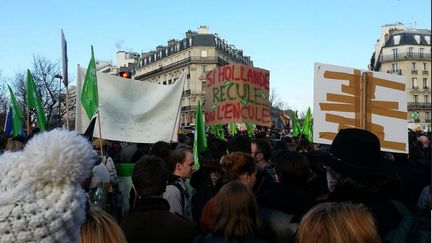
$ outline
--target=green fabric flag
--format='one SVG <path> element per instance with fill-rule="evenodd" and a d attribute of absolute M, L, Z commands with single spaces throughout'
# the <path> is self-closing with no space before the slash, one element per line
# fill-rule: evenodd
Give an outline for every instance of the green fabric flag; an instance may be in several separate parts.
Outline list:
<path fill-rule="evenodd" d="M 245 123 L 247 131 L 248 136 L 251 138 L 254 136 L 254 129 L 252 124 L 250 123 Z"/>
<path fill-rule="evenodd" d="M 41 132 L 45 131 L 46 121 L 45 112 L 42 105 L 41 100 L 39 96 L 30 70 L 27 70 L 27 88 L 26 92 L 27 98 L 27 105 L 29 109 L 34 108 L 36 111 L 37 120 L 38 122 L 39 128 Z"/>
<path fill-rule="evenodd" d="M 12 106 L 11 104 L 12 112 L 12 123 L 13 133 L 13 137 L 20 135 L 22 125 L 24 118 L 23 114 L 19 108 L 17 103 L 16 98 L 9 85 L 8 86 L 11 98 L 11 100 Z"/>
<path fill-rule="evenodd" d="M 203 118 L 203 115 L 200 101 L 198 101 L 198 104 L 196 108 L 195 117 L 195 123 L 194 138 L 193 151 L 195 167 L 195 170 L 198 170 L 200 168 L 199 161 L 199 153 L 200 153 L 206 150 L 207 146 L 207 144 L 205 130 Z"/>
<path fill-rule="evenodd" d="M 311 112 L 310 107 L 309 107 L 306 114 L 305 120 L 303 124 L 302 131 L 302 133 L 309 142 L 311 142 L 313 141 L 312 124 L 312 116 Z"/>
<path fill-rule="evenodd" d="M 236 123 L 232 122 L 234 123 L 230 123 L 228 126 L 228 130 L 230 135 L 233 136 L 236 134 L 237 134 L 237 127 Z"/>
<path fill-rule="evenodd" d="M 292 136 L 295 137 L 299 136 L 301 133 L 301 131 L 298 120 L 297 111 L 294 114 L 293 121 Z"/>
<path fill-rule="evenodd" d="M 96 68 L 94 56 L 93 46 L 91 46 L 91 57 L 86 73 L 81 95 L 81 101 L 83 108 L 84 108 L 89 119 L 91 119 L 97 110 L 99 105 L 98 100 L 98 92 L 97 83 Z"/>
<path fill-rule="evenodd" d="M 225 140 L 225 138 L 224 129 L 222 125 L 218 124 L 216 125 L 212 125 L 210 126 L 210 130 L 209 132 L 214 135 L 218 137 L 219 139 L 224 140 Z"/>

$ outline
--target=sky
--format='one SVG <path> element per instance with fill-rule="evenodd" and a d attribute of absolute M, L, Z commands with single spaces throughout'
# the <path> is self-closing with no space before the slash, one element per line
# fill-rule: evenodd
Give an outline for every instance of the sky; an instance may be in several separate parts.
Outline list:
<path fill-rule="evenodd" d="M 17 73 L 32 67 L 33 56 L 41 56 L 61 63 L 61 28 L 68 43 L 69 79 L 72 84 L 76 78 L 77 63 L 86 67 L 90 59 L 90 46 L 94 45 L 95 59 L 115 62 L 115 53 L 119 50 L 139 52 L 146 52 L 154 49 L 158 45 L 166 45 L 169 39 L 183 39 L 187 30 L 193 30 L 202 25 L 209 26 L 209 33 L 215 33 L 243 51 L 244 55 L 251 56 L 254 66 L 270 70 L 270 87 L 275 90 L 277 97 L 294 110 L 305 111 L 309 106 L 313 108 L 314 62 L 366 69 L 383 25 L 400 22 L 411 28 L 431 29 L 431 0 L 330 0 L 303 1 L 281 0 L 249 1 L 231 0 L 205 1 L 201 0 L 171 1 L 124 0 L 124 1 L 101 0 L 85 1 L 81 0 L 67 1 L 50 0 L 40 1 L 31 1 L 1 0 L 0 5 L 0 64 L 1 80 L 11 80 Z"/>

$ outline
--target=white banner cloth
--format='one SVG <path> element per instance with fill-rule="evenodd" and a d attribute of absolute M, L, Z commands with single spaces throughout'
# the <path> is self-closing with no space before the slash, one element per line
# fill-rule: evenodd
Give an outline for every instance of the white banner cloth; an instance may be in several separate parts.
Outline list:
<path fill-rule="evenodd" d="M 180 105 L 185 76 L 184 72 L 172 85 L 165 85 L 123 78 L 103 73 L 97 73 L 99 104 L 99 115 L 101 127 L 102 138 L 111 140 L 142 143 L 154 143 L 158 141 L 177 141 L 177 132 L 178 126 L 175 124 L 179 122 Z M 90 122 L 80 102 L 80 97 L 82 88 L 82 84 L 85 77 L 85 69 L 78 67 L 77 84 L 77 97 L 76 130 L 83 134 Z M 95 137 L 100 137 L 98 121 L 93 132 Z"/>

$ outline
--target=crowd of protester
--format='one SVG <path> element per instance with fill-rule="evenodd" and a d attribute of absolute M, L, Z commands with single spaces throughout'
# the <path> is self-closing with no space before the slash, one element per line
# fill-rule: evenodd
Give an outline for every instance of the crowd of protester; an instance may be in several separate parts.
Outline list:
<path fill-rule="evenodd" d="M 207 150 L 199 154 L 199 170 L 195 165 L 192 151 L 194 134 L 182 134 L 176 143 L 159 142 L 152 144 L 135 144 L 97 139 L 91 141 L 73 132 L 55 130 L 36 135 L 28 140 L 0 135 L 0 242 L 202 242 L 335 242 L 430 242 L 431 182 L 431 134 L 409 131 L 409 154 L 381 152 L 379 139 L 368 131 L 350 128 L 340 130 L 331 145 L 316 145 L 301 137 L 293 137 L 284 130 L 256 128 L 254 138 L 240 132 L 223 140 L 209 134 L 207 140 Z"/>

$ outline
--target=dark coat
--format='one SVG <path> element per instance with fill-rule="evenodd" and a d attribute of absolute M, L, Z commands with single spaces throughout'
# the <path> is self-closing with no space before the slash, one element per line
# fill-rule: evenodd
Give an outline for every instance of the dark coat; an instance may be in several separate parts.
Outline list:
<path fill-rule="evenodd" d="M 136 206 L 128 216 L 122 222 L 121 226 L 128 242 L 130 243 L 139 242 L 154 243 L 158 242 L 162 243 L 177 242 L 192 242 L 196 234 L 193 224 L 183 217 L 173 214 L 169 212 L 170 207 L 167 201 L 162 198 L 144 198 L 137 201 Z"/>
<path fill-rule="evenodd" d="M 194 242 L 199 243 L 264 243 L 269 242 L 264 240 L 263 240 L 256 237 L 251 237 L 243 240 L 231 239 L 233 240 L 228 240 L 224 238 L 223 234 L 217 233 L 215 234 L 209 234 L 201 236 L 196 238 Z"/>
<path fill-rule="evenodd" d="M 362 203 L 367 207 L 374 217 L 377 228 L 378 234 L 383 238 L 392 230 L 398 227 L 401 220 L 402 216 L 392 202 L 381 194 L 377 193 L 357 192 L 353 190 L 339 190 L 337 189 L 331 193 L 327 201 L 332 202 L 345 202 L 347 201 L 355 203 Z"/>
<path fill-rule="evenodd" d="M 281 182 L 281 183 L 257 197 L 258 203 L 261 206 L 279 210 L 285 213 L 290 214 L 294 216 L 291 222 L 298 222 L 302 215 L 306 213 L 309 209 L 315 205 L 315 199 L 312 193 L 308 191 L 305 185 L 296 184 L 292 183 L 287 183 Z"/>

